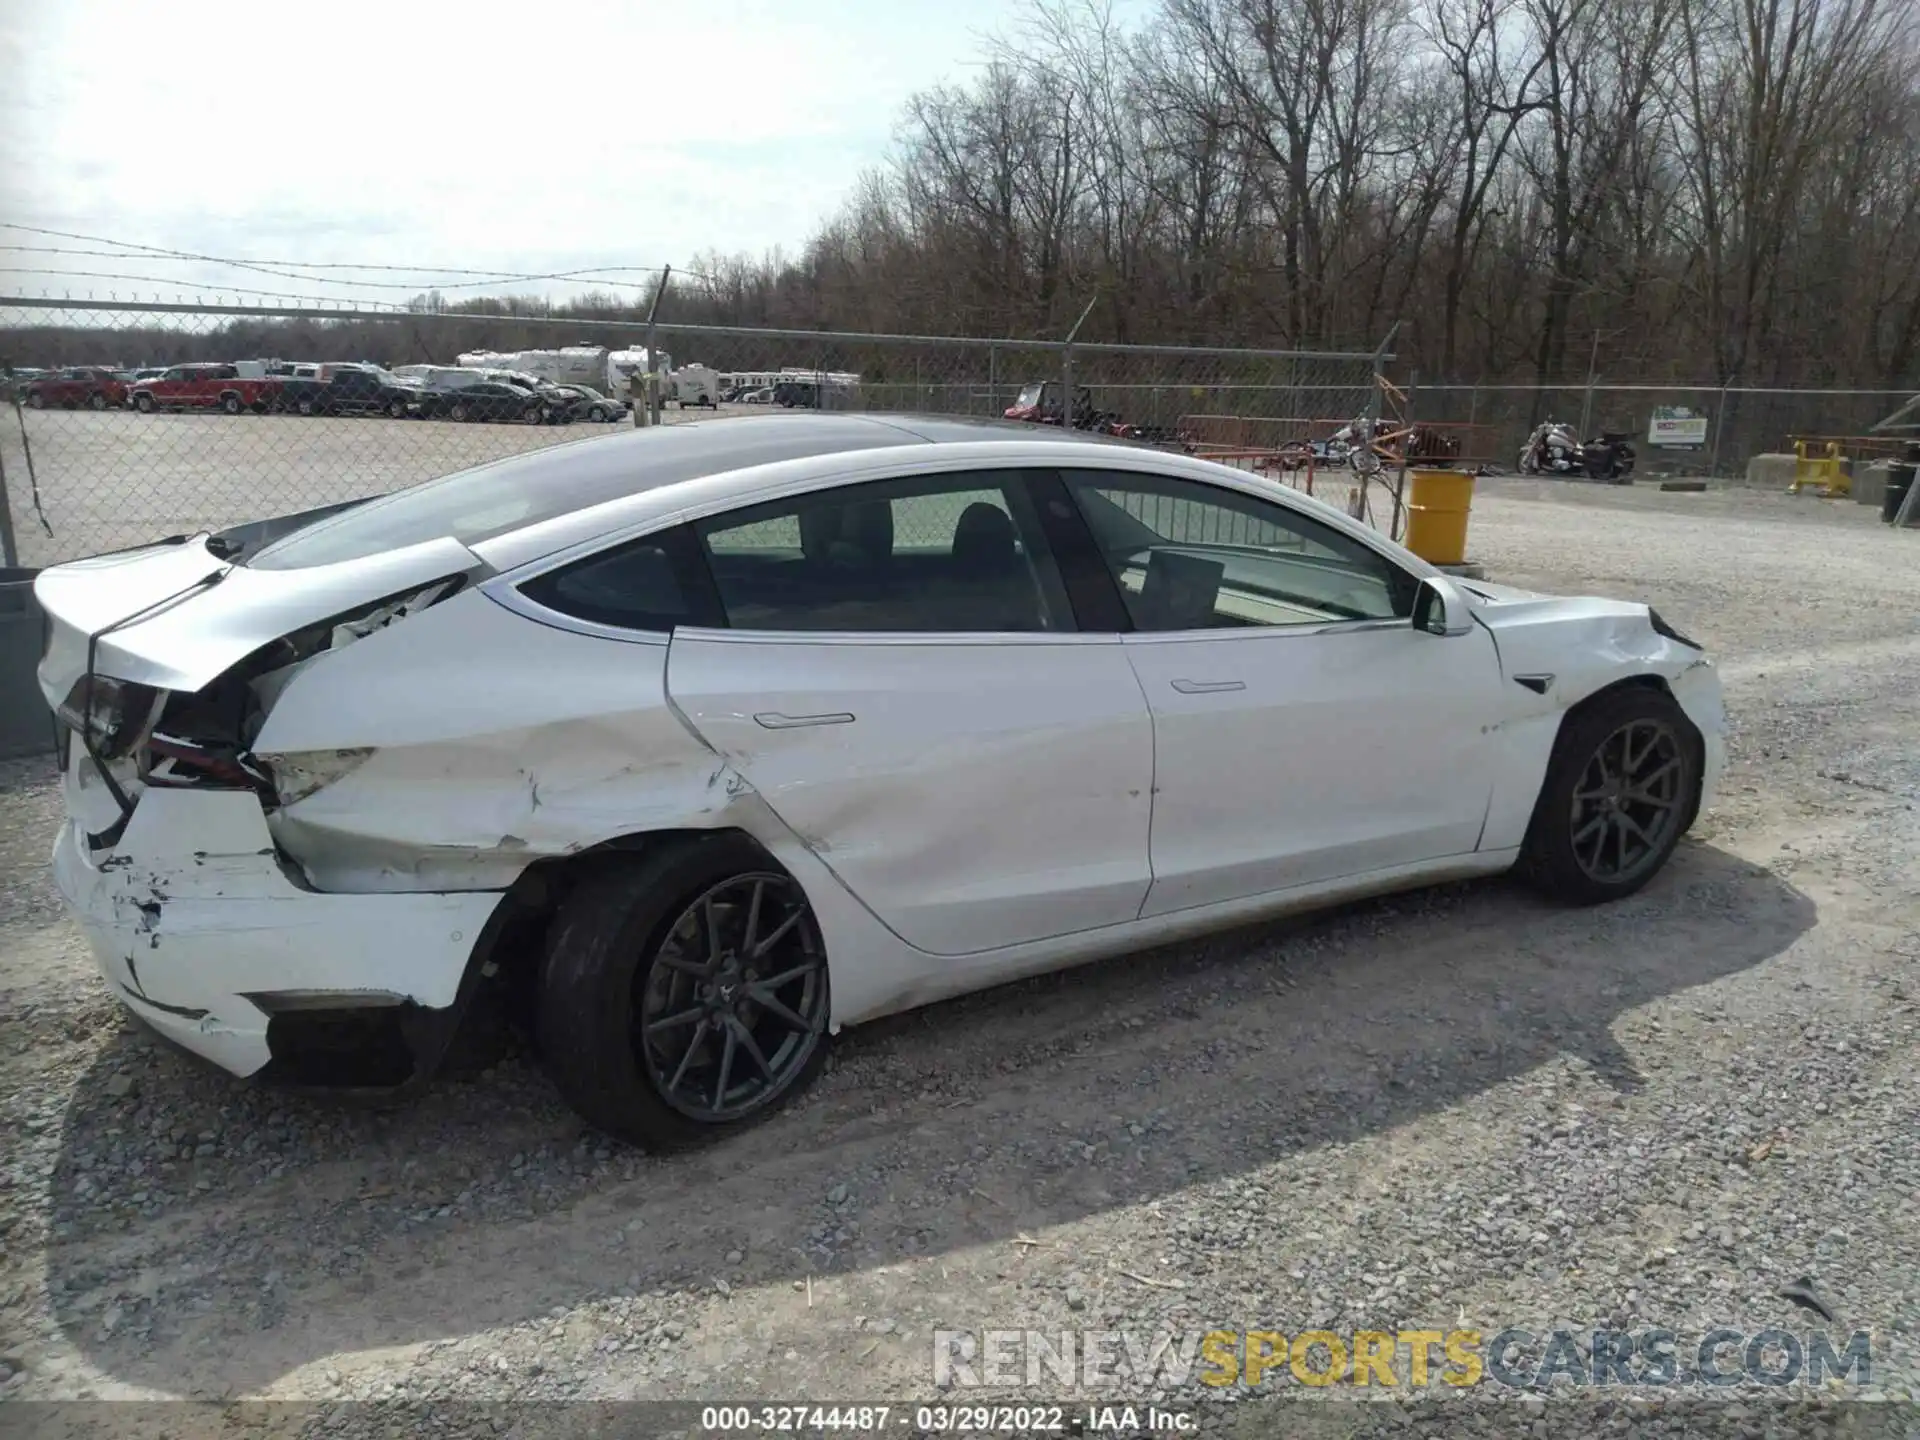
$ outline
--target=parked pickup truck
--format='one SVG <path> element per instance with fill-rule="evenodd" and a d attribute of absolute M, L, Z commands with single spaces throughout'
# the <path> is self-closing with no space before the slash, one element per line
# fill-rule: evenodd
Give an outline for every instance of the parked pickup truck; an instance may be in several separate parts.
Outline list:
<path fill-rule="evenodd" d="M 281 379 L 280 406 L 305 415 L 369 414 L 383 413 L 394 418 L 406 418 L 419 403 L 422 391 L 377 366 L 361 364 L 327 364 L 319 366 L 317 377 L 292 376 Z"/>
<path fill-rule="evenodd" d="M 157 378 L 137 382 L 128 388 L 130 403 L 141 413 L 172 409 L 220 409 L 229 414 L 270 411 L 277 404 L 282 381 L 275 378 L 242 378 L 234 364 L 191 364 L 171 367 Z"/>

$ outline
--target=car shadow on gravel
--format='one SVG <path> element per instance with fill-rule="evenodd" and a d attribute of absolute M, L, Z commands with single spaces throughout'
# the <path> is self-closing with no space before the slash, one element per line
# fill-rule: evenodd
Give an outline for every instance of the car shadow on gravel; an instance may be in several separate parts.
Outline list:
<path fill-rule="evenodd" d="M 548 1315 L 628 1292 L 682 1315 L 725 1294 L 1014 1240 L 1421 1121 L 1570 1053 L 1624 1091 L 1642 1082 L 1612 1027 L 1623 1013 L 1768 962 L 1815 924 L 1814 903 L 1777 876 L 1711 846 L 1690 842 L 1642 896 L 1597 910 L 1556 910 L 1504 881 L 1453 886 L 1171 947 L 950 1002 L 849 1033 L 817 1091 L 749 1133 L 680 1157 L 643 1157 L 582 1130 L 535 1068 L 518 1058 L 389 1111 L 343 1107 L 225 1080 L 129 1027 L 111 1037 L 72 1096 L 49 1189 L 48 1283 L 55 1317 L 69 1341 L 112 1378 L 173 1393 L 243 1395 L 326 1356 L 548 1323 Z"/>

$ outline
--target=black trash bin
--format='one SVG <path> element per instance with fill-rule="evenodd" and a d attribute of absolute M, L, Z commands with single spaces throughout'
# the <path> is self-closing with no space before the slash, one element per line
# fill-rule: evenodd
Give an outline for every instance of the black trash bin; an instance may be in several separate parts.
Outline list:
<path fill-rule="evenodd" d="M 43 618 L 32 594 L 33 569 L 0 568 L 0 759 L 54 752 L 54 735 L 51 717 L 37 683 L 36 672 L 43 645 Z"/>

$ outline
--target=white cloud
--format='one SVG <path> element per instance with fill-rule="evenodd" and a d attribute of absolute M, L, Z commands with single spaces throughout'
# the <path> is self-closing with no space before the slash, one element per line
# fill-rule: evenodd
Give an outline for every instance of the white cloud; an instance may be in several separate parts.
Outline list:
<path fill-rule="evenodd" d="M 915 88 L 963 77 L 978 61 L 978 37 L 1016 14 L 1019 0 L 817 0 L 802 4 L 725 0 L 717 4 L 510 0 L 319 0 L 301 5 L 195 0 L 187 8 L 154 0 L 0 0 L 0 218 L 205 253 L 542 271 L 602 264 L 684 263 L 694 252 L 796 247 L 837 204 L 863 167 L 880 159 L 898 107 Z M 179 265 L 0 253 L 0 264 L 136 273 L 183 284 L 314 290 L 291 281 Z M 114 281 L 75 281 L 105 293 Z"/>

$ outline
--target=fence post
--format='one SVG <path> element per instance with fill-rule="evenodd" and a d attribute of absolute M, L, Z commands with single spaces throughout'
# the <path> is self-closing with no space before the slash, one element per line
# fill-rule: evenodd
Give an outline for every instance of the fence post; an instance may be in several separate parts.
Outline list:
<path fill-rule="evenodd" d="M 988 349 L 989 371 L 986 401 L 988 415 L 990 419 L 995 414 L 997 389 L 997 347 L 990 345 Z"/>
<path fill-rule="evenodd" d="M 10 506 L 10 498 L 5 475 L 3 457 L 0 457 L 0 563 L 7 569 L 19 568 L 19 560 L 16 536 Z"/>
<path fill-rule="evenodd" d="M 1388 538 L 1396 541 L 1401 539 L 1408 460 L 1415 442 L 1416 404 L 1418 373 L 1415 369 L 1409 376 L 1402 426 L 1407 432 L 1400 443 L 1400 463 L 1392 494 Z"/>
<path fill-rule="evenodd" d="M 1728 395 L 1728 385 L 1723 383 L 1715 419 L 1715 426 L 1708 472 L 1710 477 L 1717 478 L 1721 451 L 1722 433 L 1724 428 Z"/>
<path fill-rule="evenodd" d="M 651 424 L 656 426 L 662 423 L 663 400 L 657 342 L 656 316 L 670 280 L 671 265 L 663 267 L 660 282 L 652 299 L 645 325 L 645 345 L 647 353 L 647 372 L 651 378 L 647 387 L 647 402 Z"/>
<path fill-rule="evenodd" d="M 1075 392 L 1074 385 L 1073 341 L 1100 297 L 1096 294 L 1088 303 L 1065 338 L 1062 345 L 1062 375 L 1063 383 L 1062 422 L 1063 428 L 1072 428 L 1075 420 L 1074 407 Z"/>

